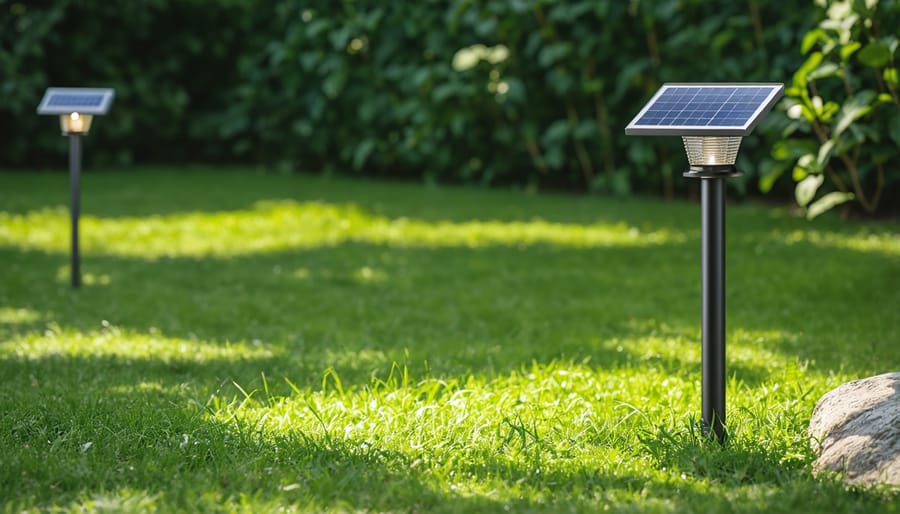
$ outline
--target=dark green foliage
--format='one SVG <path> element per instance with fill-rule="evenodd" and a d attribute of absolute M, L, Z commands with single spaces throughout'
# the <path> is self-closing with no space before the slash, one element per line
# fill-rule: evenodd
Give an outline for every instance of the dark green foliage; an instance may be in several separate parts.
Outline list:
<path fill-rule="evenodd" d="M 213 160 L 261 163 L 287 170 L 347 170 L 384 175 L 423 176 L 428 179 L 570 187 L 625 194 L 635 190 L 673 194 L 684 160 L 676 138 L 625 138 L 622 127 L 663 81 L 786 81 L 801 63 L 800 38 L 815 13 L 812 4 L 786 9 L 776 0 L 752 0 L 745 2 L 687 0 L 639 1 L 458 0 L 451 2 L 339 2 L 152 0 L 124 4 L 83 0 L 59 0 L 26 4 L 0 1 L 0 94 L 0 129 L 5 134 L 0 165 L 37 165 L 61 161 L 65 146 L 54 131 L 55 121 L 37 118 L 33 111 L 46 85 L 115 86 L 118 96 L 112 115 L 96 124 L 89 157 L 112 163 Z M 772 141 L 746 140 L 741 163 L 749 177 L 734 183 L 743 191 L 767 157 Z"/>
<path fill-rule="evenodd" d="M 233 59 L 242 51 L 247 29 L 236 24 L 248 9 L 233 2 L 176 1 L 160 0 L 121 3 L 78 0 L 68 1 L 13 3 L 0 1 L 0 42 L 0 95 L 4 96 L 0 108 L 0 131 L 8 135 L 0 163 L 45 165 L 58 162 L 66 147 L 56 131 L 57 120 L 33 114 L 46 86 L 115 87 L 116 98 L 111 115 L 95 123 L 88 154 L 105 162 L 160 161 L 205 159 L 218 157 L 227 141 L 220 138 L 221 111 L 231 89 L 239 82 Z"/>
<path fill-rule="evenodd" d="M 786 139 L 779 143 L 772 155 L 780 161 L 760 182 L 764 191 L 778 175 L 792 168 L 797 203 L 805 209 L 808 217 L 813 218 L 836 205 L 855 199 L 866 212 L 875 213 L 882 199 L 900 188 L 900 83 L 895 55 L 900 44 L 896 28 L 900 25 L 900 1 L 883 0 L 879 2 L 851 2 L 835 1 L 821 2 L 827 9 L 823 21 L 805 35 L 801 48 L 808 58 L 794 75 L 786 91 L 789 122 L 783 132 Z M 815 198 L 827 175 L 833 189 Z"/>

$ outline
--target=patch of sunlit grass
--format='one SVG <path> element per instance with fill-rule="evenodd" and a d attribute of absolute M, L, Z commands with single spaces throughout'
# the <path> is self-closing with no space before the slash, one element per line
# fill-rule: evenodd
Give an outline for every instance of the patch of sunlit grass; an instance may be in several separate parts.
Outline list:
<path fill-rule="evenodd" d="M 822 383 L 818 377 L 799 391 L 794 385 L 803 370 L 789 366 L 785 373 L 753 388 L 733 379 L 728 385 L 734 393 L 730 421 L 732 443 L 726 450 L 701 438 L 694 412 L 700 389 L 694 378 L 673 376 L 659 369 L 631 366 L 609 370 L 568 361 L 527 367 L 493 379 L 471 376 L 451 380 L 411 377 L 403 366 L 394 367 L 390 375 L 363 388 L 344 386 L 335 371 L 327 372 L 321 389 L 295 387 L 290 396 L 269 395 L 266 381 L 257 389 L 238 388 L 233 400 L 215 405 L 209 416 L 220 422 L 236 419 L 242 431 L 282 444 L 340 445 L 403 464 L 436 494 L 460 494 L 513 506 L 526 497 L 531 504 L 549 507 L 556 492 L 591 494 L 611 490 L 619 506 L 646 505 L 648 496 L 673 509 L 684 509 L 684 501 L 667 489 L 674 483 L 705 498 L 703 505 L 721 505 L 777 493 L 784 474 L 796 473 L 809 457 L 808 443 L 796 423 L 810 407 L 809 391 Z M 698 474 L 729 485 L 720 492 L 707 482 L 695 480 Z M 322 479 L 302 474 L 306 487 Z M 735 491 L 749 480 L 752 486 Z"/>
<path fill-rule="evenodd" d="M 900 235 L 888 231 L 876 232 L 870 232 L 866 230 L 861 230 L 850 234 L 806 229 L 789 231 L 775 230 L 770 233 L 769 240 L 787 245 L 794 245 L 800 243 L 806 243 L 823 248 L 841 248 L 864 252 L 877 252 L 900 257 Z"/>
<path fill-rule="evenodd" d="M 81 330 L 61 327 L 51 323 L 42 332 L 33 332 L 0 342 L 0 351 L 5 357 L 29 360 L 39 360 L 51 357 L 114 357 L 125 362 L 150 359 L 161 362 L 188 361 L 201 364 L 207 361 L 226 360 L 239 361 L 243 359 L 268 358 L 273 356 L 272 350 L 261 343 L 207 341 L 168 337 L 153 329 L 148 332 L 122 329 L 103 321 L 102 326 L 96 330 Z"/>
<path fill-rule="evenodd" d="M 159 508 L 160 493 L 155 494 L 145 490 L 138 490 L 130 488 L 123 488 L 112 491 L 106 491 L 88 495 L 71 504 L 65 511 L 72 512 L 100 512 L 137 513 L 156 512 Z"/>
<path fill-rule="evenodd" d="M 42 317 L 40 313 L 32 309 L 22 308 L 0 307 L 0 324 L 19 324 L 39 321 Z"/>
<path fill-rule="evenodd" d="M 530 221 L 425 221 L 412 218 L 390 218 L 369 213 L 351 204 L 328 204 L 320 202 L 266 201 L 255 204 L 250 210 L 184 213 L 136 218 L 125 217 L 101 218 L 85 214 L 81 223 L 82 244 L 86 254 L 104 254 L 136 257 L 223 256 L 335 245 L 347 242 L 361 242 L 394 246 L 431 247 L 459 246 L 476 248 L 491 245 L 518 245 L 551 244 L 572 247 L 651 246 L 684 240 L 683 236 L 665 229 L 646 232 L 623 223 L 564 224 L 537 219 Z M 25 249 L 58 252 L 68 251 L 69 237 L 68 212 L 62 208 L 48 208 L 21 214 L 0 213 L 0 244 Z"/>

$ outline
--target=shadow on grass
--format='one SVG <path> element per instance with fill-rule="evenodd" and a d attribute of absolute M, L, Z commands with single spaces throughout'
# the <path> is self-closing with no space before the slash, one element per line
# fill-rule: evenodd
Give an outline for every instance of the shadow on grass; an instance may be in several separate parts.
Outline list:
<path fill-rule="evenodd" d="M 421 248 L 344 242 L 340 245 L 222 258 L 167 258 L 149 260 L 90 255 L 83 260 L 88 285 L 74 292 L 66 284 L 67 256 L 0 248 L 0 258 L 9 273 L 0 297 L 6 308 L 26 310 L 26 320 L 0 322 L 2 339 L 43 333 L 49 326 L 91 334 L 108 325 L 130 332 L 214 344 L 239 343 L 265 349 L 271 356 L 257 363 L 269 376 L 289 376 L 310 387 L 321 383 L 321 371 L 334 367 L 349 383 L 367 383 L 373 373 L 387 371 L 394 362 L 425 366 L 436 375 L 468 373 L 505 374 L 533 361 L 590 359 L 594 366 L 651 365 L 671 371 L 696 368 L 699 357 L 699 274 L 692 244 L 673 243 L 654 248 L 617 247 L 570 248 L 551 245 Z M 820 269 L 796 263 L 821 253 L 812 244 L 770 249 L 762 271 L 755 256 L 733 251 L 733 269 L 743 270 L 729 284 L 729 330 L 768 334 L 768 339 L 743 345 L 751 354 L 759 349 L 782 359 L 792 355 L 827 368 L 869 369 L 893 355 L 883 335 L 897 334 L 899 323 L 890 308 L 896 289 L 874 297 L 860 284 L 881 287 L 897 267 L 890 256 L 830 249 L 836 261 L 858 263 L 853 269 L 840 268 L 841 281 L 822 278 Z M 766 379 L 768 363 L 750 360 L 729 363 L 729 370 L 751 386 Z M 646 352 L 639 342 L 649 336 L 665 341 L 698 342 L 692 352 Z M 850 340 L 845 326 L 863 319 L 875 321 L 856 328 Z M 783 283 L 799 284 L 798 290 L 784 290 Z M 872 345 L 868 352 L 857 352 L 860 346 Z"/>
<path fill-rule="evenodd" d="M 367 383 L 373 372 L 388 370 L 393 362 L 404 362 L 424 373 L 424 363 L 437 376 L 474 372 L 500 376 L 535 361 L 591 359 L 593 366 L 613 368 L 627 364 L 656 366 L 674 371 L 693 366 L 697 357 L 628 351 L 638 343 L 625 344 L 654 332 L 661 340 L 685 337 L 683 330 L 666 328 L 667 324 L 689 326 L 685 295 L 670 288 L 649 299 L 631 299 L 627 296 L 597 298 L 594 289 L 616 289 L 614 284 L 599 285 L 604 279 L 579 278 L 562 293 L 553 275 L 525 277 L 507 267 L 495 278 L 477 271 L 464 278 L 449 276 L 421 280 L 422 264 L 385 271 L 404 275 L 395 281 L 367 283 L 356 280 L 359 269 L 379 269 L 360 263 L 344 267 L 332 259 L 324 269 L 317 262 L 303 267 L 304 279 L 290 278 L 290 271 L 271 274 L 271 269 L 305 257 L 291 254 L 252 259 L 256 269 L 239 259 L 224 261 L 159 261 L 153 263 L 92 259 L 91 269 L 107 269 L 108 284 L 89 286 L 74 293 L 63 283 L 26 276 L 20 276 L 26 295 L 7 296 L 6 305 L 32 313 L 28 320 L 0 325 L 3 339 L 71 330 L 96 339 L 110 326 L 133 335 L 170 340 L 169 346 L 200 341 L 213 346 L 237 343 L 270 354 L 259 369 L 271 376 L 286 375 L 309 386 L 319 385 L 322 371 L 333 366 L 348 383 Z M 764 369 L 736 365 L 745 380 L 761 380 Z M 405 264 L 429 258 L 430 251 L 403 251 Z M 654 322 L 654 309 L 681 303 L 679 308 L 667 308 L 667 323 Z M 51 274 L 59 259 L 46 257 L 44 269 Z M 498 258 L 489 251 L 473 253 L 491 262 Z M 29 267 L 42 260 L 41 255 L 29 255 Z M 172 282 L 159 281 L 161 276 L 171 277 Z"/>

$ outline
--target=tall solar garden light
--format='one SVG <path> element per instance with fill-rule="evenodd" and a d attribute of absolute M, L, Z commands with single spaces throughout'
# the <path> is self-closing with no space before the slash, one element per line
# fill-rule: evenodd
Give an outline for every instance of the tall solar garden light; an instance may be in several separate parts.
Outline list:
<path fill-rule="evenodd" d="M 762 118 L 783 94 L 783 83 L 670 83 L 662 86 L 626 127 L 626 135 L 682 136 L 690 167 L 683 176 L 701 180 L 702 242 L 702 421 L 704 434 L 713 433 L 719 442 L 725 442 L 725 224 L 725 179 L 740 175 L 735 164 L 742 137 L 750 134 Z"/>
<path fill-rule="evenodd" d="M 81 284 L 78 230 L 80 206 L 81 141 L 81 137 L 87 135 L 90 129 L 94 115 L 105 115 L 111 106 L 114 96 L 114 90 L 106 88 L 47 88 L 37 110 L 38 115 L 59 115 L 62 134 L 69 137 L 70 204 L 71 212 L 71 283 L 73 288 L 78 288 Z"/>

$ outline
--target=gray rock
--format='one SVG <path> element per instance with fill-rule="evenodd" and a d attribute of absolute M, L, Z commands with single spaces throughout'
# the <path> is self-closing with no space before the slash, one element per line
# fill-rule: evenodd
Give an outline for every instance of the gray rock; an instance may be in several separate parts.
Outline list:
<path fill-rule="evenodd" d="M 814 464 L 814 472 L 829 470 L 843 473 L 849 482 L 866 485 L 880 483 L 900 485 L 900 371 L 854 381 L 842 385 L 824 395 L 817 404 L 813 412 L 809 430 L 813 448 L 820 454 Z"/>

